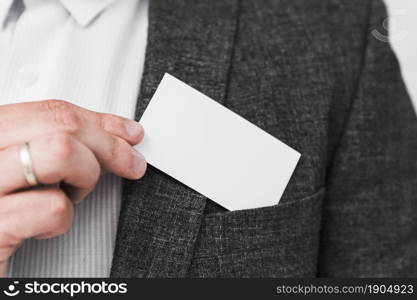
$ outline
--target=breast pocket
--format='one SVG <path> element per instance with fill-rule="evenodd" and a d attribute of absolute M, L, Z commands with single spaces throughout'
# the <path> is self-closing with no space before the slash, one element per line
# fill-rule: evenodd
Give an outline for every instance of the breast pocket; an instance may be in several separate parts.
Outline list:
<path fill-rule="evenodd" d="M 201 226 L 200 235 L 196 244 L 195 252 L 189 272 L 189 277 L 308 277 L 315 276 L 318 250 L 318 245 L 321 216 L 320 210 L 325 189 L 321 189 L 315 193 L 302 198 L 288 201 L 288 202 L 269 207 L 229 212 L 209 213 L 204 216 Z"/>

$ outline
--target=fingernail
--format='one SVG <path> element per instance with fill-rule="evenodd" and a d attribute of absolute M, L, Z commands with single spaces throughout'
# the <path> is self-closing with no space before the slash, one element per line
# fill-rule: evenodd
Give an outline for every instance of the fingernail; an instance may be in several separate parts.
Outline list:
<path fill-rule="evenodd" d="M 127 120 L 125 123 L 126 130 L 129 136 L 134 139 L 140 136 L 143 132 L 143 128 L 141 124 L 135 121 L 131 120 Z"/>
<path fill-rule="evenodd" d="M 146 160 L 142 154 L 137 151 L 133 148 L 132 149 L 134 158 L 133 161 L 133 170 L 136 178 L 141 178 L 144 174 L 146 170 L 147 165 Z"/>

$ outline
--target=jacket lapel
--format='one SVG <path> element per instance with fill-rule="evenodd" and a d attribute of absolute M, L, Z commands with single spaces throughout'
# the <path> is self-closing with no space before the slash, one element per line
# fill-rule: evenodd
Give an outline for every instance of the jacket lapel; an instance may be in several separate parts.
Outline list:
<path fill-rule="evenodd" d="M 224 103 L 227 91 L 228 74 L 233 53 L 233 43 L 236 32 L 238 13 L 238 0 L 150 0 L 148 39 L 145 66 L 135 118 L 139 120 L 165 72 L 169 73 L 180 79 L 220 102 Z M 138 181 L 124 181 L 123 198 L 112 268 L 110 277 L 185 277 L 192 258 L 194 245 L 198 235 L 206 201 L 205 197 L 149 165 L 146 176 Z"/>

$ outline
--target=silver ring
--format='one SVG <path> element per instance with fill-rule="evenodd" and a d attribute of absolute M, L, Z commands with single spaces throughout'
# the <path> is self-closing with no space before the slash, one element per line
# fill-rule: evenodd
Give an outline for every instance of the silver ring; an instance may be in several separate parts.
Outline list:
<path fill-rule="evenodd" d="M 20 146 L 19 152 L 20 154 L 20 158 L 22 165 L 23 169 L 23 173 L 27 182 L 30 186 L 36 186 L 38 185 L 38 181 L 37 179 L 34 171 L 29 148 L 29 143 L 25 143 Z"/>

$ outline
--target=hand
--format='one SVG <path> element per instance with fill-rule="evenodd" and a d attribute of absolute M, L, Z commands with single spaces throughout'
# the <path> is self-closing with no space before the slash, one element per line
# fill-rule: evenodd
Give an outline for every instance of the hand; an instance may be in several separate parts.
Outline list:
<path fill-rule="evenodd" d="M 142 140 L 144 133 L 143 128 L 136 122 L 114 115 L 93 112 L 60 100 L 47 100 L 45 101 L 25 103 L 0 106 L 0 276 L 5 276 L 8 259 L 25 239 L 32 238 L 42 239 L 54 237 L 68 231 L 72 225 L 74 212 L 73 204 L 78 203 L 93 190 L 101 174 L 108 172 L 130 179 L 139 179 L 145 174 L 146 162 L 142 155 L 131 147 Z M 30 188 L 24 176 L 19 154 L 19 146 L 26 142 L 29 143 L 31 158 L 36 177 L 42 186 Z"/>

